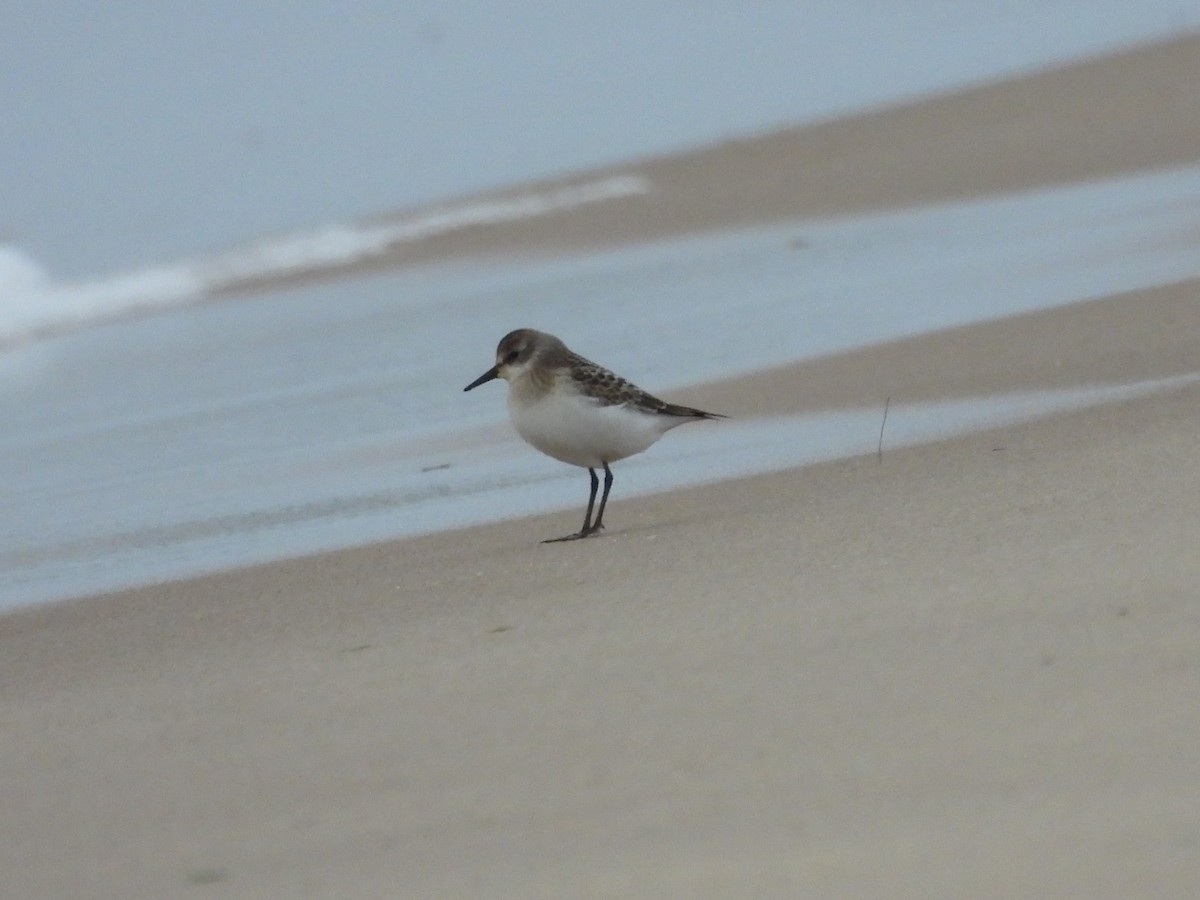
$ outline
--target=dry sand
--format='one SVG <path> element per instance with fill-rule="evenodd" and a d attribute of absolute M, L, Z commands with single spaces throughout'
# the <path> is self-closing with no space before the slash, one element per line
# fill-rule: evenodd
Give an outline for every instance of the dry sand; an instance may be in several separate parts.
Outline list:
<path fill-rule="evenodd" d="M 19 898 L 483 897 L 1194 898 L 1200 881 L 1200 466 L 1200 386 L 921 447 L 645 498 L 615 500 L 604 539 L 545 548 L 536 541 L 575 525 L 576 511 L 314 557 L 13 614 L 0 619 L 0 896 Z M 884 113 L 652 163 L 696 228 L 714 183 L 775 180 L 792 201 L 737 210 L 738 221 L 768 220 L 794 208 L 826 212 L 1018 187 L 1200 158 L 1200 42 L 1188 41 Z M 681 398 L 747 416 L 876 401 L 881 391 L 911 399 L 1193 372 L 1200 357 L 1200 285 L 1187 283 L 905 341 L 686 392 Z M 836 173 L 836 137 L 876 184 L 814 201 L 781 170 L 781 141 Z M 616 207 L 580 241 L 636 240 L 659 233 L 649 220 L 621 218 Z M 905 142 L 859 145 L 865 134 L 907 134 Z M 720 158 L 755 166 L 754 175 L 722 169 Z"/>

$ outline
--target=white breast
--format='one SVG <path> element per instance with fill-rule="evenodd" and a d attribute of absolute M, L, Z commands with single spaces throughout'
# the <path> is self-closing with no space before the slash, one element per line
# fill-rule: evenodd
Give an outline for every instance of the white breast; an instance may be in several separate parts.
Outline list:
<path fill-rule="evenodd" d="M 557 389 L 532 397 L 512 384 L 508 394 L 508 408 L 514 426 L 523 439 L 542 452 L 558 460 L 578 466 L 596 468 L 644 451 L 654 443 L 668 430 L 686 420 L 641 411 L 623 406 L 600 406 L 582 395 Z"/>

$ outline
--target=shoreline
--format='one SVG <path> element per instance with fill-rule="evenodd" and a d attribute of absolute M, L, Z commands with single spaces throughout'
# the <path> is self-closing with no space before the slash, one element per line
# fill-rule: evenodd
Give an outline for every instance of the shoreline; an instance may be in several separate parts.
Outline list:
<path fill-rule="evenodd" d="M 1160 896 L 1194 882 L 1195 858 L 1186 839 L 1191 818 L 1178 805 L 1200 776 L 1191 748 L 1200 734 L 1190 588 L 1198 582 L 1191 459 L 1200 386 L 885 454 L 882 465 L 868 456 L 616 503 L 609 535 L 561 550 L 537 544 L 576 511 L 289 561 L 18 613 L 0 619 L 0 663 L 8 732 L 6 870 L 21 896 L 62 895 L 81 885 L 170 896 L 200 874 L 218 872 L 241 897 L 325 885 L 318 893 L 368 897 L 389 881 L 413 896 L 525 896 L 534 877 L 545 895 L 651 885 L 710 896 L 720 874 L 777 896 L 806 885 L 861 895 L 888 881 L 899 898 L 935 895 L 1030 894 L 1048 879 L 1071 887 L 1062 896 L 1126 897 L 1152 868 Z M 56 852 L 61 828 L 84 847 L 69 860 Z M 529 867 L 506 864 L 520 847 Z M 668 822 L 694 821 L 689 837 Z"/>
<path fill-rule="evenodd" d="M 1200 384 L 910 447 L 645 496 L 614 496 L 602 539 L 541 546 L 578 520 L 576 508 L 11 611 L 0 616 L 0 719 L 6 750 L 0 769 L 0 888 L 12 897 L 410 897 L 723 896 L 1184 898 L 1200 879 L 1197 619 Z M 530 222 L 436 238 L 391 261 L 609 245 L 808 210 L 810 215 L 1081 178 L 1200 158 L 1200 38 L 1190 38 L 864 118 L 640 165 L 666 188 L 644 210 L 620 201 Z M 1200 369 L 1200 281 L 1189 280 L 856 350 L 671 393 L 672 401 L 753 416 L 1049 387 L 1125 382 Z M 817 183 L 794 184 L 795 153 L 810 152 Z"/>
<path fill-rule="evenodd" d="M 1200 278 L 931 332 L 829 354 L 746 374 L 671 389 L 673 401 L 700 407 L 734 411 L 742 421 L 881 408 L 885 405 L 965 401 L 999 395 L 1126 385 L 1189 375 L 1200 371 L 1194 351 L 1200 339 Z M 450 534 L 471 526 L 455 526 L 299 553 L 158 580 L 23 603 L 0 611 L 0 617 L 43 605 L 69 603 L 168 584 L 176 580 L 189 581 L 314 556 L 326 556 L 362 546 L 372 546 Z M 510 425 L 497 423 L 455 435 L 456 441 L 480 447 L 497 440 L 515 439 Z M 715 477 L 706 485 L 755 475 Z M 774 470 L 780 473 L 800 471 L 808 465 Z M 1031 420 L 1070 413 L 1031 414 Z M 451 448 L 444 436 L 430 441 Z M 529 517 L 517 512 L 509 521 Z M 927 445 L 945 438 L 931 438 Z"/>

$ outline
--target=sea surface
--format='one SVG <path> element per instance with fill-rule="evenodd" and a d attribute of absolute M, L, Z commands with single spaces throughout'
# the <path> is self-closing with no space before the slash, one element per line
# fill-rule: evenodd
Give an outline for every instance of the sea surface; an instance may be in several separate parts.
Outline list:
<path fill-rule="evenodd" d="M 1192 240 L 1200 225 L 1200 169 L 1190 168 L 997 199 L 695 237 L 550 261 L 462 264 L 336 280 L 292 289 L 208 299 L 238 278 L 351 262 L 382 246 L 483 221 L 513 221 L 658 187 L 630 174 L 486 205 L 458 199 L 379 227 L 347 222 L 530 178 L 836 114 L 1189 30 L 1198 19 L 1190 4 L 998 3 L 978 11 L 940 2 L 771 4 L 471 4 L 163 4 L 120 4 L 88 21 L 56 4 L 28 7 L 0 31 L 7 127 L 0 137 L 0 420 L 0 609 L 552 509 L 583 509 L 587 476 L 525 448 L 505 426 L 502 385 L 463 394 L 461 388 L 491 364 L 496 340 L 514 326 L 541 327 L 655 392 L 923 332 L 1200 275 Z M 681 430 L 618 468 L 618 497 L 876 450 L 884 397 L 877 408 L 765 421 L 732 421 Z M 889 447 L 1170 386 L 1152 383 L 924 406 L 892 404 L 886 426 Z"/>

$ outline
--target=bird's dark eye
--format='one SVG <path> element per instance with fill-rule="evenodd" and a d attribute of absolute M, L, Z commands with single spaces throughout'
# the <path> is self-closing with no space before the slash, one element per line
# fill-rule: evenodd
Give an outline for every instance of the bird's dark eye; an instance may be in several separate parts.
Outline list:
<path fill-rule="evenodd" d="M 507 364 L 515 363 L 519 355 L 517 350 L 512 350 L 504 357 L 504 362 Z"/>

